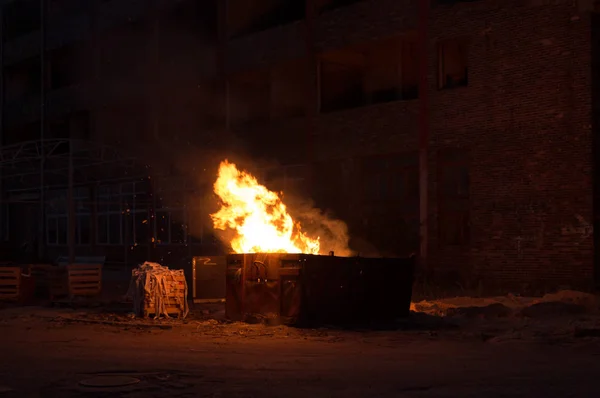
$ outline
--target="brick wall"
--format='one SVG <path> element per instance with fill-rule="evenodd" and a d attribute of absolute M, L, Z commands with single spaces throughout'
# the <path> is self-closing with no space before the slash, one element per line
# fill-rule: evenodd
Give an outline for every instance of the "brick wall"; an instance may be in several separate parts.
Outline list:
<path fill-rule="evenodd" d="M 546 6 L 533 1 L 482 0 L 447 6 L 436 6 L 432 9 L 429 47 L 430 59 L 431 142 L 430 157 L 430 260 L 436 275 L 450 283 L 459 278 L 462 282 L 536 287 L 587 286 L 593 282 L 593 246 L 588 225 L 592 224 L 591 77 L 590 14 L 577 8 L 572 1 L 560 1 Z M 333 159 L 345 159 L 346 164 L 363 155 L 416 150 L 418 100 L 391 103 L 320 115 L 314 123 L 314 145 L 312 160 L 322 162 Z M 370 0 L 319 16 L 313 25 L 318 50 L 341 48 L 350 44 L 415 31 L 417 20 L 415 1 Z M 469 153 L 470 175 L 469 210 L 470 230 L 468 245 L 450 247 L 438 241 L 437 151 L 449 148 L 463 148 Z M 437 41 L 465 36 L 469 43 L 469 87 L 437 91 Z M 350 173 L 345 189 L 350 193 L 356 174 Z M 282 147 L 293 138 L 280 139 Z M 271 52 L 267 58 L 276 61 L 276 54 Z M 255 55 L 263 63 L 266 57 Z"/>

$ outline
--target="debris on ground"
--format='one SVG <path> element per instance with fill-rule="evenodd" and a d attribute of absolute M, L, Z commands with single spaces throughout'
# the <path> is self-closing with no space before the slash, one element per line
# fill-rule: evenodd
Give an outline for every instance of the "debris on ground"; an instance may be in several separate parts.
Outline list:
<path fill-rule="evenodd" d="M 504 317 L 512 315 L 525 316 L 529 317 L 555 315 L 568 315 L 600 312 L 600 299 L 594 295 L 582 292 L 566 290 L 555 293 L 546 295 L 540 298 L 515 296 L 511 294 L 504 296 L 484 298 L 464 297 L 457 297 L 435 300 L 415 302 L 411 303 L 411 311 L 437 316 L 457 316 L 471 318 L 485 318 Z"/>

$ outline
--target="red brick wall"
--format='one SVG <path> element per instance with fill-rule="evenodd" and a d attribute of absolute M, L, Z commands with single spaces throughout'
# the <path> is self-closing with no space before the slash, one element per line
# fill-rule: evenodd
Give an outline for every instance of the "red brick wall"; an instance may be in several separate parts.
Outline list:
<path fill-rule="evenodd" d="M 483 0 L 450 6 L 437 6 L 432 9 L 430 36 L 431 135 L 430 172 L 430 258 L 437 275 L 473 283 L 523 285 L 552 287 L 590 285 L 593 278 L 593 244 L 583 227 L 592 221 L 590 46 L 590 14 L 579 11 L 572 1 L 556 2 L 552 5 L 534 6 L 532 1 Z M 322 161 L 334 158 L 352 158 L 370 154 L 417 150 L 417 101 L 403 101 L 322 115 L 316 120 L 313 160 Z M 315 22 L 316 47 L 321 50 L 340 48 L 349 44 L 414 31 L 417 20 L 415 1 L 371 0 L 321 15 Z M 470 241 L 466 247 L 445 247 L 437 239 L 437 150 L 457 147 L 468 149 L 470 165 Z M 437 91 L 437 41 L 465 36 L 469 41 L 469 87 Z M 279 138 L 282 145 L 298 139 L 289 134 L 288 139 Z M 269 52 L 269 63 L 277 60 L 276 54 Z M 266 57 L 255 55 L 263 63 Z"/>

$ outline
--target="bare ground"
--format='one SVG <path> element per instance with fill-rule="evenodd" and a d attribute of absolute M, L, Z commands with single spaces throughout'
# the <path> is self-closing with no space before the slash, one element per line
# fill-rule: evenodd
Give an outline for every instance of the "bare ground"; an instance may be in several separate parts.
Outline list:
<path fill-rule="evenodd" d="M 539 397 L 587 397 L 600 395 L 600 385 L 596 382 L 600 369 L 600 322 L 598 316 L 588 312 L 536 317 L 513 316 L 491 311 L 466 312 L 443 318 L 420 312 L 388 331 L 345 331 L 330 329 L 305 330 L 279 326 L 251 325 L 207 319 L 222 316 L 218 308 L 198 310 L 187 320 L 142 321 L 104 311 L 27 307 L 0 310 L 0 397 L 312 397 Z M 131 376 L 139 380 L 137 384 L 120 388 L 93 388 L 81 386 L 80 382 L 98 375 Z"/>

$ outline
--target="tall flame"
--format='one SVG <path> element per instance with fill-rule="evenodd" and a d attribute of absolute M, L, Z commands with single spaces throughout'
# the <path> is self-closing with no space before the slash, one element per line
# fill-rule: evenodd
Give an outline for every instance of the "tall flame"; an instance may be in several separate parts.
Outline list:
<path fill-rule="evenodd" d="M 237 233 L 231 242 L 232 249 L 237 253 L 272 253 L 277 252 L 319 254 L 320 245 L 319 238 L 311 239 L 302 232 L 299 223 L 295 223 L 288 213 L 285 205 L 276 193 L 259 184 L 256 178 L 247 172 L 238 170 L 236 165 L 225 160 L 220 165 L 217 179 L 214 185 L 214 191 L 221 200 L 221 207 L 219 211 L 211 215 L 214 227 L 221 230 L 232 229 Z"/>

